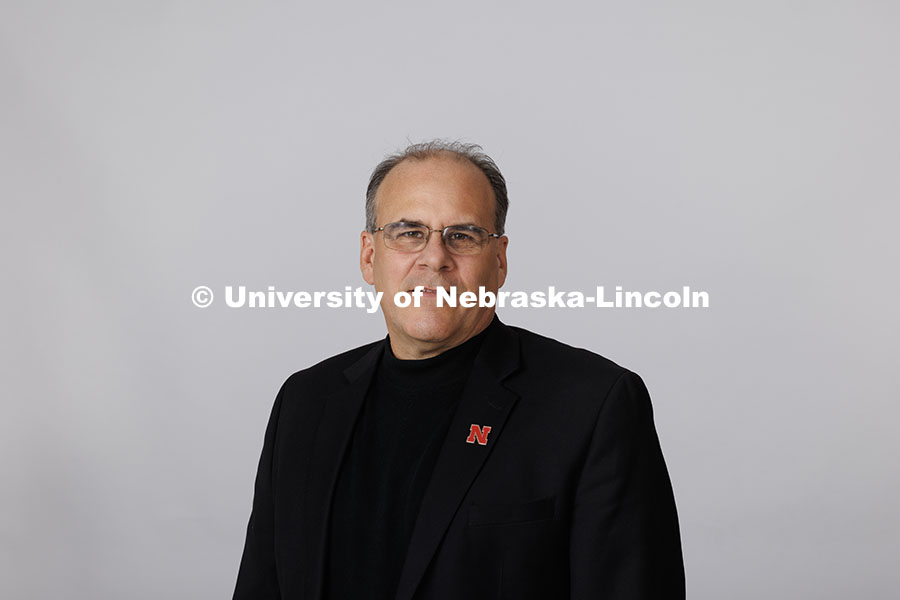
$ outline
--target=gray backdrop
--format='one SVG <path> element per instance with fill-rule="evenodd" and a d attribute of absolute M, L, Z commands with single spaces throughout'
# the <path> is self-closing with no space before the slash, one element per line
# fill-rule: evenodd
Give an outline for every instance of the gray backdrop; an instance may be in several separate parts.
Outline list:
<path fill-rule="evenodd" d="M 898 282 L 898 4 L 889 2 L 680 2 L 556 4 L 466 2 L 314 5 L 295 2 L 6 2 L 0 15 L 0 130 L 3 262 L 0 453 L 0 598 L 224 598 L 231 594 L 241 552 L 263 432 L 276 391 L 288 374 L 385 334 L 382 316 L 359 310 L 228 310 L 220 298 L 224 285 L 322 291 L 360 285 L 358 243 L 367 175 L 384 153 L 435 135 L 478 142 L 496 159 L 509 180 L 510 291 L 622 285 L 636 290 L 705 289 L 712 299 L 709 310 L 504 309 L 505 321 L 600 353 L 641 374 L 649 386 L 680 512 L 689 594 L 694 599 L 894 598 L 900 593 L 897 442 Z M 207 310 L 192 305 L 191 290 L 208 284 L 219 296 Z"/>

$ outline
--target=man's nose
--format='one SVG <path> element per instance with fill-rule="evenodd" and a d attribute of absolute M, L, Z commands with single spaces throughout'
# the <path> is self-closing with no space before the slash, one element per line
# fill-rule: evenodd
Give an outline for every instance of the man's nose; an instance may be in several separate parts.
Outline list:
<path fill-rule="evenodd" d="M 441 231 L 433 231 L 428 240 L 425 247 L 420 252 L 417 259 L 417 265 L 428 267 L 436 271 L 446 270 L 452 267 L 453 263 L 452 255 L 443 243 Z"/>

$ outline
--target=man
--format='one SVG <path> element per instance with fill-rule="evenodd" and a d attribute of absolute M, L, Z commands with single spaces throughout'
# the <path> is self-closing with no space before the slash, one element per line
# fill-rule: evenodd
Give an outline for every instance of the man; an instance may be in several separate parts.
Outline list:
<path fill-rule="evenodd" d="M 331 358 L 288 378 L 277 396 L 265 436 L 246 541 L 234 598 L 258 600 L 274 598 L 321 599 L 655 599 L 684 598 L 684 577 L 678 524 L 672 490 L 654 427 L 649 395 L 640 377 L 602 357 L 499 322 L 492 307 L 436 306 L 436 289 L 455 285 L 458 294 L 483 287 L 496 293 L 506 280 L 508 239 L 503 233 L 508 202 L 504 177 L 478 146 L 430 141 L 387 158 L 372 174 L 367 194 L 367 225 L 361 236 L 360 266 L 365 280 L 383 294 L 382 306 L 388 338 Z M 394 293 L 424 288 L 419 306 L 397 307 Z"/>

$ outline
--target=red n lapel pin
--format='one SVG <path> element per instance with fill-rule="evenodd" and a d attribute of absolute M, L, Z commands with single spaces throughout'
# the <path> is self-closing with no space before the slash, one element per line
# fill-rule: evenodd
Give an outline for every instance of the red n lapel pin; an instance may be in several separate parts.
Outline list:
<path fill-rule="evenodd" d="M 491 430 L 491 426 L 482 426 L 475 424 L 471 424 L 469 435 L 466 442 L 471 444 L 476 442 L 481 445 L 487 445 L 487 437 Z"/>

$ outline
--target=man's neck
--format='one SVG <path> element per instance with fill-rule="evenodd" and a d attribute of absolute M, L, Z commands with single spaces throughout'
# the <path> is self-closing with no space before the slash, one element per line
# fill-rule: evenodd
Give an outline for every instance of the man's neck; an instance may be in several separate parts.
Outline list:
<path fill-rule="evenodd" d="M 492 322 L 494 316 L 492 312 L 489 318 L 479 324 L 470 332 L 464 336 L 458 338 L 433 342 L 429 342 L 398 335 L 389 335 L 389 339 L 392 353 L 399 360 L 420 360 L 434 357 L 462 344 L 484 331 Z"/>

